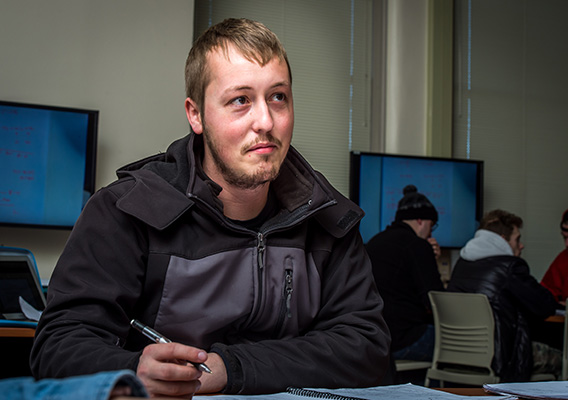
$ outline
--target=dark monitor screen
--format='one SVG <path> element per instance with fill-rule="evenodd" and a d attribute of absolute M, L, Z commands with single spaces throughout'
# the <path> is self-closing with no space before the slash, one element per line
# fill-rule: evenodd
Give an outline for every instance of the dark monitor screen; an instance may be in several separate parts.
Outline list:
<path fill-rule="evenodd" d="M 35 260 L 32 253 L 28 250 L 18 248 L 4 247 L 0 247 L 0 318 L 12 320 L 24 320 L 26 319 L 21 307 L 19 297 L 40 312 L 45 308 L 46 302 L 40 281 Z"/>
<path fill-rule="evenodd" d="M 19 296 L 39 311 L 43 310 L 45 306 L 45 302 L 37 282 L 34 277 L 30 272 L 29 266 L 25 260 L 1 260 L 2 271 L 0 273 L 0 313 L 4 314 L 9 314 L 21 312 L 20 304 L 18 300 Z"/>
<path fill-rule="evenodd" d="M 60 228 L 72 228 L 88 198 L 93 194 L 95 187 L 95 175 L 98 111 L 0 101 L 0 169 L 2 173 L 0 184 L 0 224 L 5 225 Z"/>
<path fill-rule="evenodd" d="M 433 234 L 441 246 L 447 248 L 460 248 L 474 235 L 483 213 L 483 161 L 442 158 L 395 155 L 380 153 L 369 153 L 351 152 L 350 185 L 350 198 L 358 204 L 366 213 L 360 225 L 360 231 L 365 243 L 393 222 L 399 201 L 403 196 L 403 188 L 410 184 L 415 185 L 420 193 L 426 195 L 436 208 L 439 216 L 438 227 Z"/>

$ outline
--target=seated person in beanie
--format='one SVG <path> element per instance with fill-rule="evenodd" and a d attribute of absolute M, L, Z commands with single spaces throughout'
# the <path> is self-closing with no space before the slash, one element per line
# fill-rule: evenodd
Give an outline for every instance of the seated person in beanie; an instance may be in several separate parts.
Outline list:
<path fill-rule="evenodd" d="M 460 257 L 454 267 L 447 291 L 485 294 L 491 303 L 495 320 L 495 352 L 491 367 L 503 382 L 527 381 L 533 373 L 550 373 L 559 374 L 561 367 L 561 352 L 542 343 L 532 341 L 531 329 L 538 322 L 555 313 L 556 302 L 550 292 L 540 285 L 530 273 L 529 266 L 520 256 L 524 247 L 519 230 L 523 223 L 521 218 L 511 213 L 501 210 L 493 210 L 484 216 L 473 239 L 469 240 L 460 252 Z"/>
<path fill-rule="evenodd" d="M 444 290 L 436 260 L 440 253 L 440 249 L 435 239 L 430 236 L 438 220 L 438 214 L 435 208 L 425 195 L 419 193 L 414 185 L 407 185 L 403 191 L 404 196 L 399 202 L 394 222 L 367 243 L 366 248 L 371 260 L 375 280 L 384 301 L 384 318 L 391 332 L 392 341 L 391 349 L 394 359 L 432 360 L 434 345 L 434 328 L 428 292 L 432 290 Z"/>
<path fill-rule="evenodd" d="M 566 298 L 568 298 L 568 209 L 563 213 L 560 225 L 561 233 L 564 242 L 565 248 L 559 253 L 550 266 L 542 279 L 541 284 L 549 290 L 554 296 L 556 300 L 564 306 L 566 305 Z"/>

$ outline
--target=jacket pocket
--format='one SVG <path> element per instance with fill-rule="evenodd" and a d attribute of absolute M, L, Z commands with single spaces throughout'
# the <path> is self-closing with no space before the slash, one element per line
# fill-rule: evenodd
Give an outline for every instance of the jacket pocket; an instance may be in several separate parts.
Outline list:
<path fill-rule="evenodd" d="M 293 289 L 293 259 L 290 257 L 286 257 L 284 263 L 285 265 L 283 281 L 283 287 L 278 318 L 273 335 L 276 339 L 284 326 L 286 321 L 292 317 L 291 310 L 291 304 Z"/>

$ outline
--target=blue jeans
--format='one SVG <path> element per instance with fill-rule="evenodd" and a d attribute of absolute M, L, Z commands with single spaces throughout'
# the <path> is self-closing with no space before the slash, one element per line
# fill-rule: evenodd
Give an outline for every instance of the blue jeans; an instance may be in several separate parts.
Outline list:
<path fill-rule="evenodd" d="M 392 353 L 395 360 L 399 359 L 421 361 L 432 361 L 433 355 L 435 338 L 434 327 L 433 325 L 428 325 L 424 334 L 416 341 L 407 347 Z"/>
<path fill-rule="evenodd" d="M 133 396 L 144 397 L 148 397 L 146 390 L 133 371 L 127 370 L 102 372 L 91 375 L 78 376 L 61 379 L 45 379 L 36 381 L 31 377 L 12 378 L 3 380 L 0 380 L 0 397 L 4 400 L 40 400 L 44 399 L 57 400 L 73 400 L 77 399 L 86 400 L 109 400 L 112 389 L 118 386 L 129 386 Z"/>

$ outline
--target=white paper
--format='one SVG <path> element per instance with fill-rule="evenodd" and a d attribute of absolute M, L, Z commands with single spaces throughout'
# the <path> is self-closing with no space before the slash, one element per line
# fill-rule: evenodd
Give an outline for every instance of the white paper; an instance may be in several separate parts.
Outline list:
<path fill-rule="evenodd" d="M 510 394 L 529 399 L 568 399 L 568 381 L 545 381 L 541 382 L 530 382 L 512 383 L 490 384 L 485 384 L 484 388 L 488 391 L 499 394 Z"/>
<path fill-rule="evenodd" d="M 487 400 L 488 396 L 462 396 L 420 386 L 411 384 L 404 384 L 402 385 L 380 386 L 369 388 L 341 389 L 306 389 L 320 392 L 367 400 L 414 400 L 418 399 L 439 400 Z M 208 396 L 194 396 L 193 399 L 228 400 L 262 399 L 271 400 L 300 400 L 305 397 L 295 395 L 288 393 L 279 393 L 267 395 L 230 395 Z M 506 399 L 517 399 L 513 396 L 491 396 L 491 400 Z"/>
<path fill-rule="evenodd" d="M 28 319 L 36 322 L 40 319 L 42 312 L 36 309 L 27 302 L 20 296 L 19 297 L 19 301 L 20 307 L 23 313 L 26 317 Z"/>

